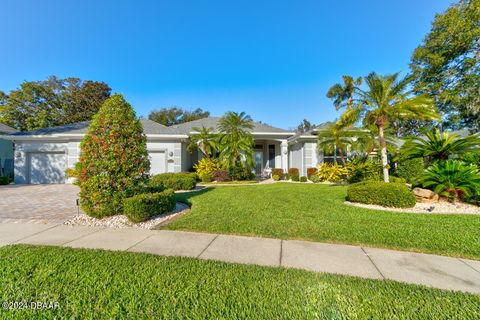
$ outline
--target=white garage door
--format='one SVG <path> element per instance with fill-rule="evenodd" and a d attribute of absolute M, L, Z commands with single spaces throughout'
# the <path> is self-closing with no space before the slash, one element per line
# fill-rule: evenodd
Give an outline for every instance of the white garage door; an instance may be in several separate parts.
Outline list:
<path fill-rule="evenodd" d="M 65 183 L 66 155 L 64 152 L 40 152 L 36 153 L 29 153 L 29 182 L 32 184 L 57 184 Z"/>
<path fill-rule="evenodd" d="M 155 174 L 163 173 L 167 172 L 166 156 L 166 152 L 164 151 L 151 151 L 149 152 L 150 160 L 150 174 L 154 175 Z"/>

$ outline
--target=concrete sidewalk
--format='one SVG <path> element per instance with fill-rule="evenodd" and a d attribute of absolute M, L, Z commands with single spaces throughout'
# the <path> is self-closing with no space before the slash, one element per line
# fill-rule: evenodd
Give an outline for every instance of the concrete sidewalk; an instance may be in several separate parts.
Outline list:
<path fill-rule="evenodd" d="M 10 244 L 20 243 L 40 245 L 48 245 L 151 253 L 170 256 L 182 256 L 238 263 L 303 269 L 311 271 L 332 273 L 376 279 L 388 279 L 443 289 L 456 290 L 480 294 L 480 261 L 423 254 L 345 245 L 329 244 L 303 241 L 260 238 L 187 232 L 129 229 L 107 229 L 58 225 L 12 224 L 0 224 L 0 246 Z"/>

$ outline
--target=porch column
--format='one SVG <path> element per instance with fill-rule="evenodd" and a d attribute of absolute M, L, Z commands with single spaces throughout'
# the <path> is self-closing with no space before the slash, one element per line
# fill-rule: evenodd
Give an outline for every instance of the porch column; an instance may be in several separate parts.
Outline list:
<path fill-rule="evenodd" d="M 281 140 L 281 163 L 283 171 L 286 172 L 288 171 L 288 145 L 287 140 Z"/>

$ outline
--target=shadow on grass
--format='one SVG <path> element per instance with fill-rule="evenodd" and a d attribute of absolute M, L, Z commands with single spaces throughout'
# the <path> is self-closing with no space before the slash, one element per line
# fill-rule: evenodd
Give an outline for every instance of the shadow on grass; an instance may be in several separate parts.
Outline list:
<path fill-rule="evenodd" d="M 175 195 L 177 203 L 178 202 L 184 203 L 190 207 L 192 206 L 192 202 L 189 200 L 195 197 L 200 196 L 213 190 L 213 188 L 211 187 L 206 187 L 200 190 L 194 190 L 189 192 L 177 193 Z"/>

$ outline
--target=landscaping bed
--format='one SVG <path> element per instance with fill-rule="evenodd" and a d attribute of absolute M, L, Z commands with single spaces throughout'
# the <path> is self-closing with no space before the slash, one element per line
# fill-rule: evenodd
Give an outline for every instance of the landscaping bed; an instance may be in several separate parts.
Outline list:
<path fill-rule="evenodd" d="M 456 204 L 446 201 L 440 201 L 436 202 L 426 203 L 417 202 L 414 207 L 410 208 L 394 208 L 371 204 L 367 204 L 345 201 L 345 204 L 357 207 L 365 208 L 375 210 L 379 210 L 399 212 L 413 213 L 426 214 L 467 214 L 480 215 L 480 207 L 466 203 L 459 202 L 455 203 Z"/>
<path fill-rule="evenodd" d="M 104 319 L 123 318 L 150 319 L 222 319 L 226 318 L 301 319 L 346 319 L 357 318 L 362 319 L 423 318 L 428 319 L 449 318 L 470 319 L 477 318 L 480 311 L 480 297 L 472 294 L 446 291 L 388 281 L 362 279 L 351 277 L 316 273 L 299 270 L 252 266 L 174 257 L 163 257 L 146 254 L 94 250 L 18 245 L 0 248 L 0 265 L 1 301 L 34 301 L 58 303 L 56 308 L 40 310 L 21 309 L 17 310 L 0 309 L 0 318 L 11 319 L 24 319 L 34 317 L 45 319 L 61 318 Z"/>

